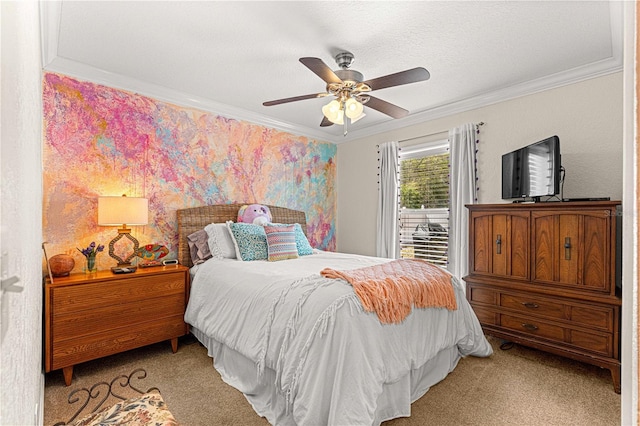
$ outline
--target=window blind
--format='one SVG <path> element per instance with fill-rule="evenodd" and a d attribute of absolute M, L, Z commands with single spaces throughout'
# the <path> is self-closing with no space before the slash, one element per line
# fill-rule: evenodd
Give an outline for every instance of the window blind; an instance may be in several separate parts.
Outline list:
<path fill-rule="evenodd" d="M 444 267 L 447 265 L 449 225 L 449 164 L 448 141 L 442 141 L 421 146 L 416 149 L 401 152 L 400 161 L 399 233 L 401 253 L 401 258 L 421 258 Z"/>

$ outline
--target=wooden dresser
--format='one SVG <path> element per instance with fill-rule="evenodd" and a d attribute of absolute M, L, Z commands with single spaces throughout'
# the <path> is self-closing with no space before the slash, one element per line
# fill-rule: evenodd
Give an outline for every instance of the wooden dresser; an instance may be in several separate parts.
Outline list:
<path fill-rule="evenodd" d="M 66 385 L 72 384 L 73 365 L 165 340 L 170 340 L 173 352 L 177 351 L 179 337 L 188 333 L 188 327 L 184 322 L 184 314 L 189 292 L 189 269 L 180 265 L 145 268 L 129 274 L 113 274 L 110 270 L 89 274 L 72 274 L 67 277 L 55 278 L 53 283 L 46 279 L 44 296 L 45 308 L 45 372 L 62 369 Z"/>
<path fill-rule="evenodd" d="M 616 282 L 616 226 L 619 221 L 616 208 L 621 203 L 614 201 L 570 202 L 516 204 L 468 205 L 470 238 L 469 275 L 464 278 L 467 284 L 467 296 L 486 333 L 507 340 L 609 369 L 611 373 L 615 392 L 620 393 L 620 355 L 619 351 L 621 299 Z"/>

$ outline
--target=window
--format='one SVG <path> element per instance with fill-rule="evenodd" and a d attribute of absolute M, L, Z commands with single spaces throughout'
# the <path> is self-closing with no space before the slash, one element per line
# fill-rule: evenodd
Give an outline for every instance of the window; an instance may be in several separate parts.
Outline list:
<path fill-rule="evenodd" d="M 445 140 L 401 149 L 400 154 L 399 204 L 400 210 L 399 221 L 401 258 L 420 258 L 441 266 L 446 267 L 448 255 L 449 211 L 449 142 Z"/>

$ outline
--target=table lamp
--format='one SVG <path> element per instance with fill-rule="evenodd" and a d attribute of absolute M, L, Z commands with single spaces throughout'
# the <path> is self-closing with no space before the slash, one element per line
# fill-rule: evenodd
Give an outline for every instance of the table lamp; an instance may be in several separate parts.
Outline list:
<path fill-rule="evenodd" d="M 114 239 L 109 242 L 109 255 L 118 262 L 117 267 L 111 269 L 131 267 L 131 260 L 135 257 L 139 247 L 139 243 L 137 239 L 131 235 L 131 229 L 127 228 L 128 225 L 144 225 L 148 224 L 148 199 L 139 197 L 128 197 L 124 195 L 120 197 L 116 196 L 106 196 L 98 198 L 98 225 L 103 226 L 122 226 L 118 230 L 118 234 Z M 132 253 L 124 259 L 117 255 L 114 250 L 114 245 L 123 237 L 129 239 L 134 245 Z"/>

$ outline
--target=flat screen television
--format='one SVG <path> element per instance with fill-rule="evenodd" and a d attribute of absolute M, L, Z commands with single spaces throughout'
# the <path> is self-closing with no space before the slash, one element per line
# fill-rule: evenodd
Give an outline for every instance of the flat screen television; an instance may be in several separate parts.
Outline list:
<path fill-rule="evenodd" d="M 538 202 L 540 197 L 557 195 L 560 191 L 561 162 L 560 155 L 560 143 L 556 135 L 503 155 L 502 160 L 502 199 L 532 198 Z"/>

